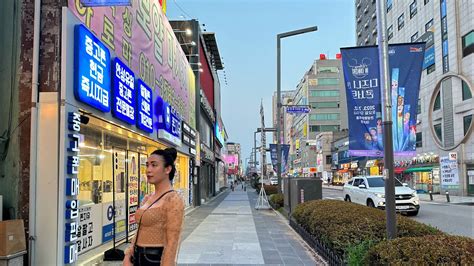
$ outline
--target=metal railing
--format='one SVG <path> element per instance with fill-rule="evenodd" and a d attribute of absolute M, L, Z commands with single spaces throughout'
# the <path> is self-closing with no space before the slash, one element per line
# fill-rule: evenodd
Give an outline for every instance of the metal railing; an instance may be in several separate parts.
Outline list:
<path fill-rule="evenodd" d="M 291 218 L 290 221 L 290 225 L 303 239 L 307 244 L 327 261 L 329 265 L 346 265 L 343 259 L 335 253 L 332 249 L 328 247 L 321 241 L 310 233 L 304 228 Z"/>

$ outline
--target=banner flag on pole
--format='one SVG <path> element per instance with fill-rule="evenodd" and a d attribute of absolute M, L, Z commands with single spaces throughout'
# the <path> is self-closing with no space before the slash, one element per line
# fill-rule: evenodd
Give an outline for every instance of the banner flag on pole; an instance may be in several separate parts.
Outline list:
<path fill-rule="evenodd" d="M 381 93 L 380 72 L 377 46 L 367 46 L 365 47 L 341 48 L 342 60 L 345 81 L 349 127 L 349 155 L 354 156 L 382 157 L 383 153 L 383 145 Z M 416 156 L 416 120 L 421 74 L 424 57 L 425 43 L 410 43 L 389 45 L 389 69 L 392 93 L 391 103 L 392 107 L 393 134 L 394 156 Z"/>

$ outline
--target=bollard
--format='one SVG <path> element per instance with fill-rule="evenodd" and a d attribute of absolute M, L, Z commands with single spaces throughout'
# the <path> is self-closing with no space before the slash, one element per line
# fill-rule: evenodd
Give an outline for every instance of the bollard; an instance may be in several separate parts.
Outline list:
<path fill-rule="evenodd" d="M 446 191 L 446 196 L 448 204 L 450 201 L 449 191 Z"/>
<path fill-rule="evenodd" d="M 430 200 L 433 201 L 433 197 L 431 189 L 429 192 Z"/>

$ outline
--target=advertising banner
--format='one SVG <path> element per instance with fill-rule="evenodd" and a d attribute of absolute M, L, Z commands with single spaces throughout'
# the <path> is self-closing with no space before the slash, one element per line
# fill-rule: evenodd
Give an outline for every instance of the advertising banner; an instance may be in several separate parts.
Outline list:
<path fill-rule="evenodd" d="M 383 155 L 382 109 L 381 102 L 380 75 L 378 50 L 376 46 L 345 48 L 341 49 L 346 89 L 349 123 L 349 155 L 354 156 L 365 156 L 378 157 Z M 394 152 L 395 156 L 412 156 L 416 154 L 415 148 L 416 138 L 416 115 L 422 66 L 424 57 L 424 43 L 412 43 L 408 44 L 401 44 L 389 45 L 389 69 L 392 94 L 392 112 Z"/>
<path fill-rule="evenodd" d="M 454 160 L 448 156 L 444 156 L 446 157 L 440 157 L 441 177 L 441 184 L 443 187 L 450 186 L 458 186 L 459 184 L 459 174 L 457 160 Z"/>
<path fill-rule="evenodd" d="M 290 145 L 286 144 L 282 144 L 281 146 L 282 160 L 281 171 L 282 173 L 286 173 L 288 171 L 287 166 Z M 270 148 L 272 165 L 273 165 L 273 169 L 276 173 L 277 171 L 277 144 L 269 144 Z"/>
<path fill-rule="evenodd" d="M 91 205 L 80 207 L 79 214 L 79 224 L 77 230 L 77 249 L 79 255 L 94 248 L 102 244 L 102 204 L 91 204 Z"/>
<path fill-rule="evenodd" d="M 111 60 L 108 51 L 114 54 L 140 79 L 156 93 L 177 109 L 178 113 L 182 114 L 185 121 L 195 128 L 195 76 L 168 20 L 162 10 L 159 0 L 142 1 L 138 0 L 131 0 L 131 6 L 90 7 L 86 7 L 81 4 L 81 0 L 68 0 L 68 7 L 96 37 L 96 39 L 90 38 L 97 44 L 99 40 L 106 45 L 108 49 L 101 48 L 105 53 L 105 60 Z M 110 85 L 103 84 L 101 98 L 97 97 L 93 99 L 94 107 L 106 112 L 110 110 L 110 106 L 104 104 L 109 96 L 107 90 L 110 90 Z M 104 82 L 109 80 L 104 76 Z"/>

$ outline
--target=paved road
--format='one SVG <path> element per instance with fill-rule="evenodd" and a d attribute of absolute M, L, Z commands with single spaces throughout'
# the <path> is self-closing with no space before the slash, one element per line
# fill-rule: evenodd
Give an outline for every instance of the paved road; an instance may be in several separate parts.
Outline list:
<path fill-rule="evenodd" d="M 449 234 L 465 236 L 474 238 L 474 206 L 455 204 L 439 203 L 424 201 L 420 201 L 420 211 L 418 215 L 410 218 L 423 223 L 431 225 Z M 330 199 L 343 200 L 342 191 L 330 189 L 323 189 L 323 199 Z"/>

